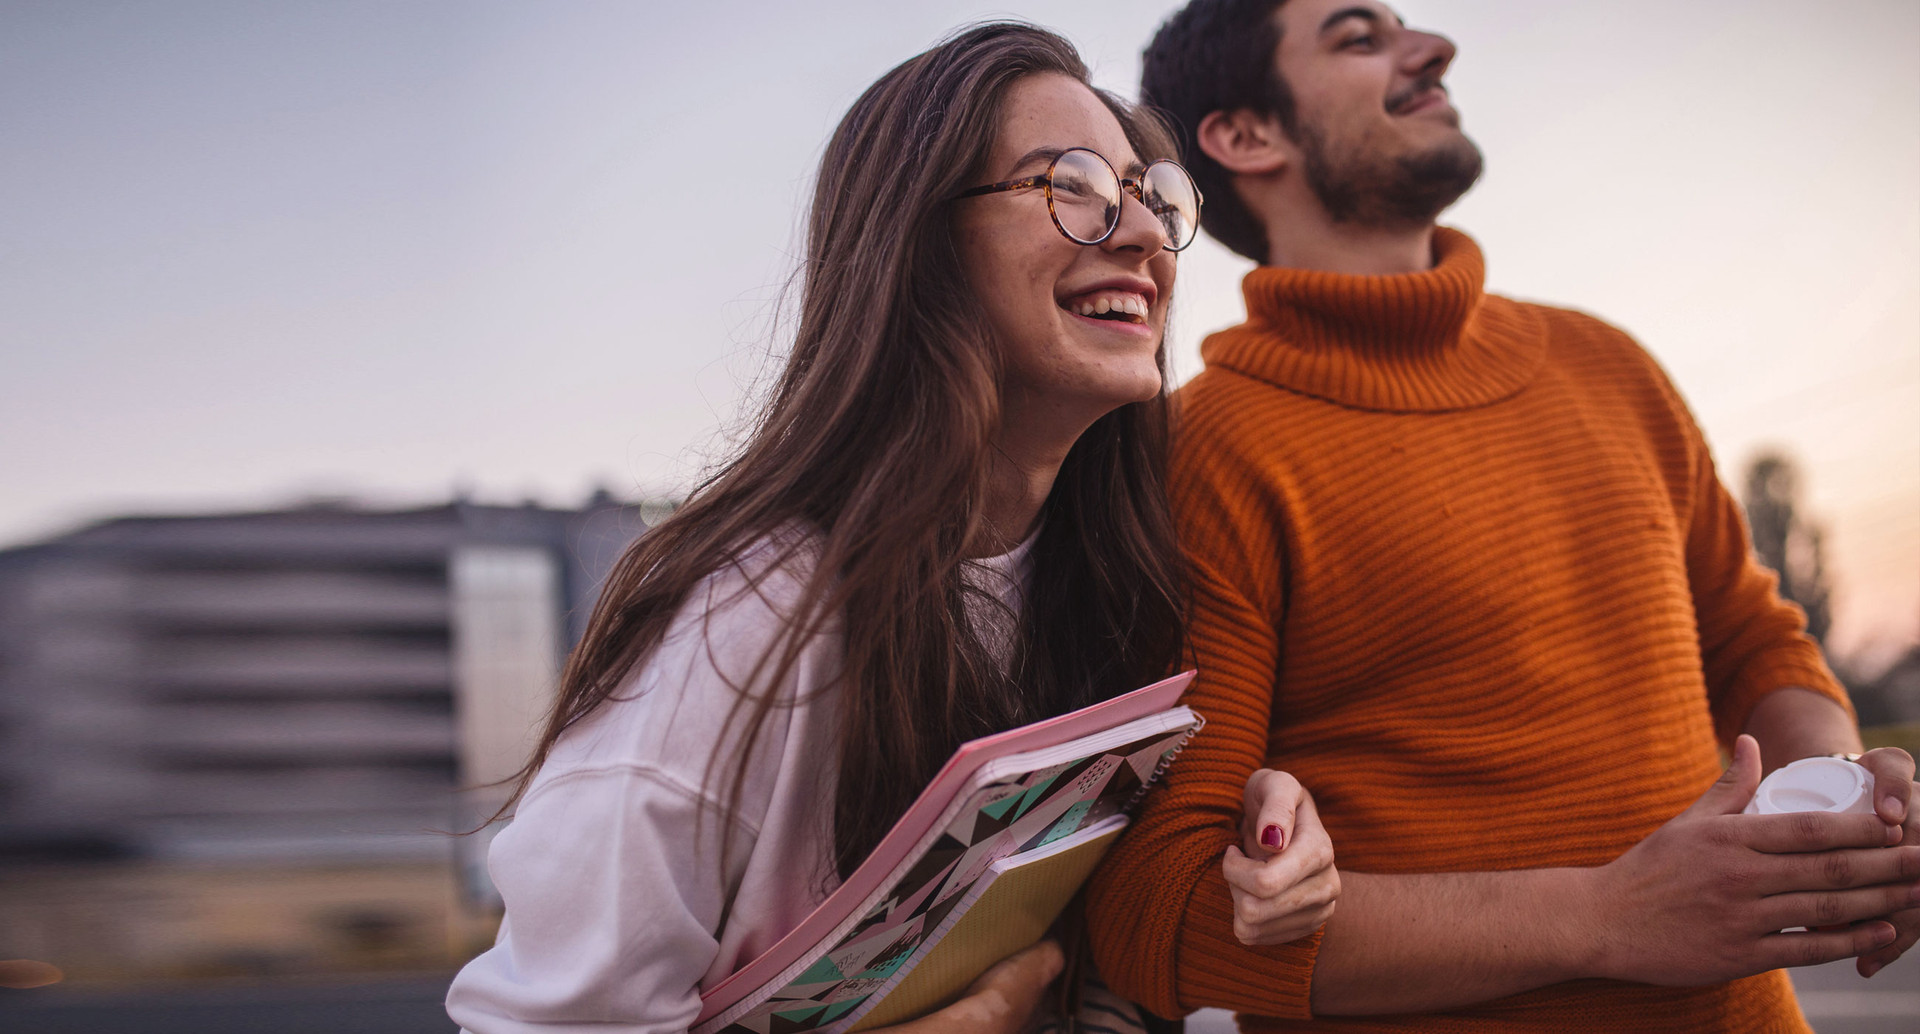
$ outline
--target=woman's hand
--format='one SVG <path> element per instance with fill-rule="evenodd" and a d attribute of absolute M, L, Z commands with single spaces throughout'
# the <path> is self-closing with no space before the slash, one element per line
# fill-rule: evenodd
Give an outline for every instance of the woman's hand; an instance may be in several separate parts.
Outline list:
<path fill-rule="evenodd" d="M 1222 869 L 1233 898 L 1235 936 L 1246 945 L 1280 944 L 1306 937 L 1323 925 L 1332 914 L 1341 888 L 1330 839 L 1320 822 L 1310 794 L 1289 774 L 1264 768 L 1249 777 L 1243 794 L 1242 846 L 1227 846 Z"/>
<path fill-rule="evenodd" d="M 1032 1025 L 1047 987 L 1058 977 L 1065 963 L 1060 945 L 1051 940 L 1044 940 L 997 963 L 976 979 L 959 1001 L 923 1018 L 874 1030 L 874 1034 L 1022 1034 Z"/>

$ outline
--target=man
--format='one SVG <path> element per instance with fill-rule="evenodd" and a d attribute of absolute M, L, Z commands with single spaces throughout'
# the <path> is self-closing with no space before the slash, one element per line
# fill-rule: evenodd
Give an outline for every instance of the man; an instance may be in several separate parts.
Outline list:
<path fill-rule="evenodd" d="M 1920 821 L 1909 806 L 1913 759 L 1888 749 L 1858 759 L 1879 780 L 1875 816 L 1743 816 L 1762 771 L 1803 757 L 1861 749 L 1848 702 L 1770 576 L 1752 561 L 1740 517 L 1682 400 L 1652 360 L 1620 331 L 1580 314 L 1484 295 L 1482 255 L 1471 240 L 1434 222 L 1477 178 L 1482 164 L 1442 85 L 1453 44 L 1407 27 L 1377 0 L 1196 0 L 1166 23 L 1145 54 L 1143 95 L 1180 123 L 1211 234 L 1263 265 L 1245 279 L 1249 321 L 1205 342 L 1206 370 L 1180 392 L 1172 493 L 1191 556 L 1196 708 L 1209 719 L 1091 887 L 1088 907 L 1098 964 L 1115 989 L 1170 1017 L 1201 1006 L 1240 1010 L 1243 1030 L 1461 1030 L 1806 1031 L 1782 967 L 1853 957 L 1869 976 L 1920 936 Z M 1342 892 L 1326 924 L 1308 938 L 1266 945 L 1264 933 L 1313 905 L 1297 896 L 1320 828 L 1304 806 L 1288 850 L 1272 851 L 1269 767 L 1286 769 L 1312 793 L 1337 857 Z"/>

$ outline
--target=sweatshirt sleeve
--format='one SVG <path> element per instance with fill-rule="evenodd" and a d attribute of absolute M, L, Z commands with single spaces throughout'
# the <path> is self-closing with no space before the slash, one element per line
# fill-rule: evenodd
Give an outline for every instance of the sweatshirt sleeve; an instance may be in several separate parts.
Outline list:
<path fill-rule="evenodd" d="M 1231 899 L 1220 868 L 1224 848 L 1238 840 L 1245 780 L 1267 764 L 1272 701 L 1285 606 L 1282 538 L 1278 507 L 1262 499 L 1262 486 L 1218 443 L 1200 443 L 1186 437 L 1171 490 L 1187 553 L 1193 597 L 1189 632 L 1193 662 L 1200 672 L 1184 701 L 1207 719 L 1089 886 L 1088 912 L 1096 963 L 1114 990 L 1169 1018 L 1206 1006 L 1294 1019 L 1309 1017 L 1309 984 L 1320 935 L 1286 945 L 1247 947 L 1233 935 Z"/>
<path fill-rule="evenodd" d="M 700 1012 L 699 982 L 719 951 L 717 935 L 730 876 L 712 863 L 720 817 L 698 794 L 658 772 L 637 767 L 568 772 L 524 799 L 514 820 L 492 843 L 488 866 L 509 909 L 495 946 L 462 969 L 448 992 L 449 1015 L 471 1034 L 522 1034 L 583 1029 L 640 1034 L 680 1034 Z M 705 809 L 701 845 L 689 836 Z"/>
<path fill-rule="evenodd" d="M 1850 699 L 1827 665 L 1817 643 L 1805 633 L 1805 617 L 1799 607 L 1777 594 L 1777 578 L 1754 557 L 1742 510 L 1719 479 L 1706 442 L 1689 418 L 1685 423 L 1694 453 L 1691 510 L 1687 531 L 1686 558 L 1706 682 L 1718 740 L 1727 748 L 1744 728 L 1755 704 L 1763 697 L 1780 689 L 1799 687 L 1830 697 L 1852 714 Z"/>

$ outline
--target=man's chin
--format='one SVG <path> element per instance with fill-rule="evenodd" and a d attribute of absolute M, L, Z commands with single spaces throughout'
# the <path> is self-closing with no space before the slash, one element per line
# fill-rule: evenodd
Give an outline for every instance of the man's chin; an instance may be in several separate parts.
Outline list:
<path fill-rule="evenodd" d="M 1480 150 L 1462 131 L 1436 122 L 1426 122 L 1419 133 L 1410 133 L 1370 155 L 1351 152 L 1342 155 L 1313 132 L 1302 133 L 1305 178 L 1333 222 L 1360 226 L 1389 227 L 1428 224 L 1463 195 L 1479 178 L 1484 164 Z"/>
<path fill-rule="evenodd" d="M 1455 131 L 1447 142 L 1405 157 L 1400 162 L 1398 181 L 1382 200 L 1408 221 L 1430 222 L 1464 195 L 1477 181 L 1484 170 L 1484 159 L 1478 147 L 1462 133 Z"/>

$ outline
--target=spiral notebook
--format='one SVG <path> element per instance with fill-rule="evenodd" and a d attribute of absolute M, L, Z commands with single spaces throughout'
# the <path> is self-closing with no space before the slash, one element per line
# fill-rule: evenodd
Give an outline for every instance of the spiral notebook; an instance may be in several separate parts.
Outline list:
<path fill-rule="evenodd" d="M 808 917 L 767 952 L 704 993 L 694 1034 L 836 1034 L 865 1027 L 917 1016 L 946 1004 L 992 962 L 1035 942 L 1084 881 L 1142 796 L 1202 721 L 1177 701 L 1194 674 L 1189 672 L 1075 712 L 965 744 L 956 752 L 862 865 Z M 983 907 L 995 918 L 967 923 L 966 916 Z"/>

